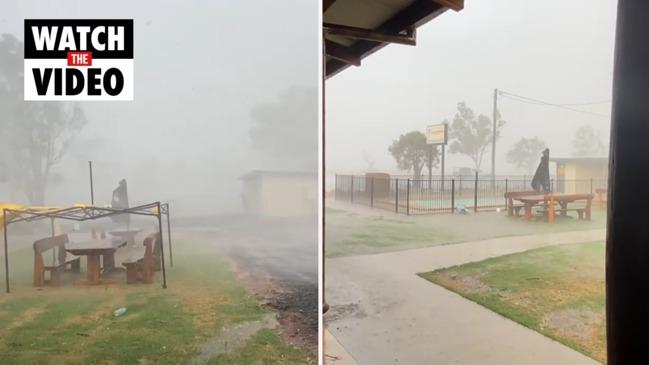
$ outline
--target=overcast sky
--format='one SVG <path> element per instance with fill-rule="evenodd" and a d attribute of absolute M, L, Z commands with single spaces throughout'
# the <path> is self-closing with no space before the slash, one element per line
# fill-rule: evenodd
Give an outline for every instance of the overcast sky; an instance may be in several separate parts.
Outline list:
<path fill-rule="evenodd" d="M 40 1 L 3 1 L 0 17 L 0 33 L 10 33 L 23 40 L 23 18 L 133 18 L 135 27 L 134 32 L 135 101 L 129 102 L 82 102 L 89 122 L 57 169 L 65 180 L 53 187 L 49 202 L 64 203 L 87 200 L 87 160 L 95 160 L 96 194 L 100 203 L 109 202 L 111 192 L 121 178 L 127 178 L 133 201 L 186 199 L 212 209 L 241 209 L 239 176 L 251 170 L 269 168 L 264 154 L 254 150 L 249 133 L 252 121 L 251 111 L 255 105 L 276 103 L 289 90 L 316 89 L 318 84 L 318 10 L 313 1 L 285 0 L 270 3 L 264 0 L 246 1 Z M 304 122 L 311 126 L 309 133 L 317 134 L 317 98 L 313 96 L 313 113 L 305 115 Z M 312 146 L 305 154 L 317 155 L 317 146 Z"/>
<path fill-rule="evenodd" d="M 391 45 L 364 60 L 361 67 L 351 67 L 327 81 L 327 136 L 329 172 L 363 172 L 368 166 L 365 155 L 374 160 L 376 169 L 394 171 L 397 166 L 387 150 L 393 139 L 411 130 L 424 130 L 426 125 L 440 123 L 445 119 L 452 120 L 458 102 L 464 101 L 477 113 L 483 113 L 491 118 L 494 88 L 550 102 L 564 104 L 611 100 L 611 92 L 616 0 L 554 0 L 532 1 L 490 0 L 465 0 L 465 9 L 459 12 L 448 11 L 419 29 L 417 33 L 417 47 Z M 554 157 L 572 155 L 571 142 L 576 129 L 583 125 L 591 125 L 602 134 L 607 144 L 610 119 L 503 99 L 499 101 L 502 118 L 508 122 L 497 145 L 497 173 L 511 172 L 512 168 L 505 163 L 505 152 L 520 138 L 537 136 L 545 142 Z M 447 160 L 447 167 L 472 166 L 471 160 L 450 154 Z M 582 107 L 589 111 L 610 115 L 610 103 Z M 490 151 L 483 164 L 483 170 L 490 171 Z"/>

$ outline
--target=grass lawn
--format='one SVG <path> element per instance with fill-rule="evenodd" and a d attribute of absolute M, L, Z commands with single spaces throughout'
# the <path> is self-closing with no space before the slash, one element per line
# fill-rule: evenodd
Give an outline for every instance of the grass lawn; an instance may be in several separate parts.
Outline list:
<path fill-rule="evenodd" d="M 594 207 L 591 221 L 581 221 L 571 218 L 557 220 L 555 224 L 548 224 L 542 221 L 526 221 L 520 218 L 507 217 L 504 212 L 479 212 L 466 215 L 452 214 L 437 214 L 408 216 L 377 209 L 351 209 L 348 205 L 336 204 L 335 208 L 326 208 L 326 255 L 330 257 L 379 253 L 492 238 L 510 236 L 538 234 L 552 232 L 598 229 L 605 229 L 606 215 L 602 210 Z"/>
<path fill-rule="evenodd" d="M 546 247 L 420 274 L 424 278 L 459 294 L 487 308 L 573 348 L 601 362 L 605 362 L 606 354 L 605 313 L 605 286 L 604 243 L 599 242 Z"/>
<path fill-rule="evenodd" d="M 12 294 L 0 294 L 0 364 L 185 364 L 196 356 L 201 346 L 229 326 L 262 319 L 268 313 L 238 282 L 228 263 L 215 253 L 215 249 L 208 242 L 175 239 L 174 268 L 168 268 L 168 289 L 162 289 L 158 283 L 150 285 L 113 285 L 89 288 L 69 285 L 41 290 L 31 287 L 32 253 L 31 249 L 22 249 L 11 254 Z M 208 360 L 214 364 L 308 364 L 307 355 L 300 350 L 284 343 L 274 329 L 261 329 L 241 346 L 222 355 L 217 354 Z M 119 307 L 127 307 L 127 314 L 114 318 L 112 312 Z M 161 273 L 156 273 L 156 279 L 160 279 Z"/>

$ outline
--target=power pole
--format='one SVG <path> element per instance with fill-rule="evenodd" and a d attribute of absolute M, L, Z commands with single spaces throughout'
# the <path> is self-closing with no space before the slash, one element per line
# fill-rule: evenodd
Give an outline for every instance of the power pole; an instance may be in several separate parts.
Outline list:
<path fill-rule="evenodd" d="M 428 182 L 429 190 L 431 185 L 432 179 L 432 164 L 433 154 L 433 150 L 435 147 L 433 144 L 429 145 L 428 156 L 427 166 L 428 170 Z"/>
<path fill-rule="evenodd" d="M 491 170 L 492 180 L 495 180 L 495 166 L 496 146 L 497 126 L 497 122 L 498 112 L 497 105 L 498 89 L 496 88 L 494 89 L 493 106 L 493 123 L 492 146 Z"/>
<path fill-rule="evenodd" d="M 92 161 L 88 161 L 89 168 L 90 184 L 90 185 L 91 205 L 94 206 L 94 193 L 93 178 L 92 165 Z"/>

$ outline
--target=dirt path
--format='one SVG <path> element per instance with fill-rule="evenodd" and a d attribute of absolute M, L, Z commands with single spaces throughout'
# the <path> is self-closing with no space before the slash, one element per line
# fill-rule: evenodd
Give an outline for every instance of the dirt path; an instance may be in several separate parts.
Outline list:
<path fill-rule="evenodd" d="M 239 279 L 257 298 L 259 302 L 277 313 L 278 330 L 285 341 L 298 346 L 307 352 L 314 361 L 317 357 L 318 337 L 317 220 L 253 220 L 241 219 L 226 222 L 210 227 L 195 227 L 184 231 L 209 239 L 214 245 L 233 265 Z"/>
<path fill-rule="evenodd" d="M 604 240 L 605 230 L 599 230 L 556 233 L 529 236 L 500 238 L 382 254 L 327 259 L 326 298 L 331 307 L 325 318 L 329 330 L 359 364 L 472 364 L 489 365 L 520 364 L 593 365 L 597 362 L 579 353 L 419 277 L 417 273 L 526 250 L 551 244 L 563 244 Z"/>

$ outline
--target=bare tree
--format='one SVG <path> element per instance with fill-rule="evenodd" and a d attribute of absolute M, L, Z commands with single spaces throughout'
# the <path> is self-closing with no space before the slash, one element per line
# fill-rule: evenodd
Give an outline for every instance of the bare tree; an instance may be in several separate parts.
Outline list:
<path fill-rule="evenodd" d="M 0 38 L 0 108 L 3 112 L 1 117 L 0 142 L 2 149 L 0 156 L 2 166 L 5 170 L 5 179 L 13 191 L 22 191 L 30 203 L 35 205 L 44 204 L 47 185 L 51 182 L 54 176 L 53 167 L 60 162 L 67 150 L 74 136 L 86 123 L 85 115 L 78 104 L 55 102 L 27 102 L 23 100 L 23 67 L 22 63 L 23 45 L 12 35 L 3 34 Z"/>
<path fill-rule="evenodd" d="M 576 132 L 573 141 L 573 154 L 578 157 L 597 157 L 606 155 L 607 147 L 602 140 L 601 136 L 592 126 L 584 125 L 579 128 Z"/>
<path fill-rule="evenodd" d="M 531 138 L 522 138 L 515 144 L 510 149 L 507 154 L 507 161 L 515 166 L 517 170 L 529 173 L 533 172 L 538 163 L 539 158 L 542 152 L 546 147 L 543 141 L 536 137 Z"/>

